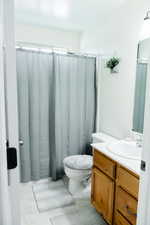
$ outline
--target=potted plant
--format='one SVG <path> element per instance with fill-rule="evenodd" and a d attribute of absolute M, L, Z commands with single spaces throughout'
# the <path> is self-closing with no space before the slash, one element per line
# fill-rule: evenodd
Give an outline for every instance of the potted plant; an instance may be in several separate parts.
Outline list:
<path fill-rule="evenodd" d="M 120 59 L 116 57 L 112 57 L 111 59 L 107 61 L 106 66 L 106 67 L 110 69 L 111 73 L 117 73 L 118 71 L 117 72 L 116 68 L 120 61 Z"/>

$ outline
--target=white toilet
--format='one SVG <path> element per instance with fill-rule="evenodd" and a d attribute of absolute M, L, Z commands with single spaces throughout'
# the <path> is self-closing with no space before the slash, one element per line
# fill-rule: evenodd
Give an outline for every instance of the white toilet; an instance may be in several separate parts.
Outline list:
<path fill-rule="evenodd" d="M 83 183 L 85 180 L 90 178 L 92 170 L 93 161 L 93 157 L 88 155 L 74 155 L 72 156 L 66 157 L 63 162 L 64 164 L 64 168 L 66 176 L 69 178 L 69 192 L 72 194 L 74 194 L 82 190 L 83 190 Z"/>

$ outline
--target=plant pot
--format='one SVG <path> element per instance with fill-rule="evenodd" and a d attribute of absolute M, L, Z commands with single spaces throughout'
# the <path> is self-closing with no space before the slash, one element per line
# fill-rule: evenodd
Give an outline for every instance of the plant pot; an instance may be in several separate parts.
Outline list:
<path fill-rule="evenodd" d="M 117 66 L 111 69 L 110 70 L 111 73 L 118 73 L 118 67 Z"/>

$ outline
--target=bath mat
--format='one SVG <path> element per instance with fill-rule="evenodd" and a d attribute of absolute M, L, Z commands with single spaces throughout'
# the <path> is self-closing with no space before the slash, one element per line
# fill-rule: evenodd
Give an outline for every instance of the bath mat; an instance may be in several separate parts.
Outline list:
<path fill-rule="evenodd" d="M 33 188 L 32 186 L 34 196 L 39 212 L 43 212 L 54 209 L 59 208 L 60 208 L 74 204 L 74 200 L 72 196 L 68 191 L 65 186 L 63 181 L 61 180 L 55 182 L 50 180 L 46 181 L 45 179 L 45 182 L 35 183 L 33 184 Z"/>

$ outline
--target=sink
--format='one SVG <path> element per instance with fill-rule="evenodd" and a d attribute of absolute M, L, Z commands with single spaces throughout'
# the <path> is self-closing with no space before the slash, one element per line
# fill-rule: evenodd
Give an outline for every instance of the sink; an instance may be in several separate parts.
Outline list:
<path fill-rule="evenodd" d="M 113 143 L 109 143 L 107 146 L 108 150 L 113 153 L 121 157 L 122 157 L 135 160 L 141 160 L 141 155 L 142 149 L 141 147 L 137 147 L 136 142 L 130 141 L 120 140 L 122 141 L 118 141 Z"/>

